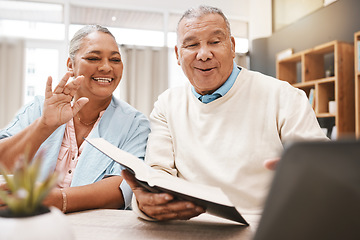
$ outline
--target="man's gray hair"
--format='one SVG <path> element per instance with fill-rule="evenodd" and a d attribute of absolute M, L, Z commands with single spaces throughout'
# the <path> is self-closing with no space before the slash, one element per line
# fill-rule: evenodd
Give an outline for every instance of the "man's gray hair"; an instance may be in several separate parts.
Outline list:
<path fill-rule="evenodd" d="M 115 38 L 113 35 L 107 28 L 100 25 L 87 25 L 83 27 L 76 32 L 70 42 L 69 49 L 69 55 L 70 59 L 74 61 L 75 56 L 77 52 L 80 48 L 82 41 L 86 36 L 93 32 L 99 31 L 110 35 L 111 36 L 115 39 Z"/>
<path fill-rule="evenodd" d="M 227 29 L 230 36 L 231 36 L 230 24 L 227 18 L 224 14 L 221 9 L 215 7 L 204 5 L 200 5 L 199 7 L 195 8 L 191 8 L 186 11 L 182 16 L 179 21 L 177 25 L 177 31 L 181 21 L 184 19 L 197 18 L 210 14 L 219 14 L 224 20 L 226 24 Z"/>

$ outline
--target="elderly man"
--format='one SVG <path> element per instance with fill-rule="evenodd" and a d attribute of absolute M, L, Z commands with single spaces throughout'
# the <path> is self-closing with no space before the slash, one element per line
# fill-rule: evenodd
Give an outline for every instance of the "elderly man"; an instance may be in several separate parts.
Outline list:
<path fill-rule="evenodd" d="M 315 115 L 304 92 L 291 86 L 286 82 L 236 66 L 234 61 L 235 53 L 235 41 L 231 34 L 228 20 L 219 9 L 201 5 L 199 8 L 187 10 L 179 21 L 177 32 L 178 40 L 175 49 L 178 63 L 191 83 L 187 86 L 170 89 L 159 96 L 150 117 L 152 131 L 149 137 L 145 161 L 152 167 L 190 181 L 220 187 L 239 210 L 245 214 L 260 213 L 274 173 L 264 167 L 264 160 L 277 158 L 282 152 L 284 143 L 300 140 L 323 140 L 327 139 L 319 126 Z M 156 220 L 189 219 L 202 213 L 206 210 L 190 202 L 177 200 L 172 195 L 164 193 L 150 193 L 136 184 L 131 174 L 124 172 L 125 178 L 134 191 L 133 208 L 142 218 Z"/>

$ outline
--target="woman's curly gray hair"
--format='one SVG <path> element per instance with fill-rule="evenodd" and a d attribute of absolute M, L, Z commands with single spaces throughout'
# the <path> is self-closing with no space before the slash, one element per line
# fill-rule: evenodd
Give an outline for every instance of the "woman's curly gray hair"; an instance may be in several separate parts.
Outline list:
<path fill-rule="evenodd" d="M 80 48 L 82 41 L 86 36 L 93 32 L 98 31 L 108 34 L 114 38 L 115 40 L 115 38 L 113 35 L 107 28 L 100 25 L 87 25 L 77 31 L 74 35 L 70 42 L 69 49 L 69 55 L 70 59 L 74 61 L 75 56 L 77 52 Z"/>

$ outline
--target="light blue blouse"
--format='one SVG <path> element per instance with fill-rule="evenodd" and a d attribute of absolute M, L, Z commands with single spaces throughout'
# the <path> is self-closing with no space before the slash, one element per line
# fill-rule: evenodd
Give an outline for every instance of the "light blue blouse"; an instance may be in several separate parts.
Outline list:
<path fill-rule="evenodd" d="M 132 154 L 143 160 L 144 158 L 148 135 L 150 132 L 150 125 L 148 119 L 141 113 L 125 102 L 117 99 L 113 97 L 111 102 L 105 111 L 97 126 L 93 129 L 88 138 L 103 138 L 119 148 Z M 80 186 L 90 184 L 98 181 L 107 175 L 120 175 L 123 167 L 90 145 L 86 144 L 76 166 L 72 181 L 71 186 Z M 0 139 L 12 136 L 19 132 L 40 117 L 43 109 L 44 97 L 35 97 L 34 101 L 22 107 L 11 123 L 5 128 L 0 131 Z M 66 123 L 54 131 L 43 143 L 37 152 L 44 150 L 44 160 L 41 172 L 42 180 L 50 172 L 54 171 L 56 165 L 61 144 L 64 134 Z M 132 192 L 128 184 L 124 180 L 120 186 L 124 197 L 126 209 L 131 203 Z"/>

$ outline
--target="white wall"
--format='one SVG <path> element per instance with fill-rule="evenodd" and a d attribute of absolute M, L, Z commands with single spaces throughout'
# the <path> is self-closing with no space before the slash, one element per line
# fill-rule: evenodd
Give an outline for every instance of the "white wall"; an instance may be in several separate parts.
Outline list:
<path fill-rule="evenodd" d="M 249 10 L 250 8 L 249 21 L 249 41 L 253 40 L 254 39 L 267 37 L 271 36 L 272 32 L 272 5 L 271 0 L 251 0 L 250 3 Z"/>

